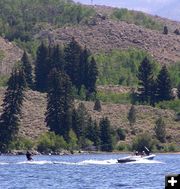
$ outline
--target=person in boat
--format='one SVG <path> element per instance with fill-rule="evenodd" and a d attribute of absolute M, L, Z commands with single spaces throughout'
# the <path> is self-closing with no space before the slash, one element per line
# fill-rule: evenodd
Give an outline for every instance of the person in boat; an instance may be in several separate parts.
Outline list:
<path fill-rule="evenodd" d="M 32 155 L 28 150 L 26 153 L 26 157 L 28 161 L 29 161 L 33 160 Z"/>

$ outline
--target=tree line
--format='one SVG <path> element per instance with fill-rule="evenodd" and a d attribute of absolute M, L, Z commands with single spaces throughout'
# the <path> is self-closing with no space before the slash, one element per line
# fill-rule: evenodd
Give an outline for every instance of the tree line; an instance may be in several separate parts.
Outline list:
<path fill-rule="evenodd" d="M 138 77 L 139 81 L 139 84 L 138 91 L 134 93 L 136 94 L 134 96 L 136 101 L 138 101 L 141 103 L 145 104 L 149 104 L 153 106 L 157 103 L 161 101 L 166 101 L 170 100 L 174 98 L 172 94 L 172 84 L 168 70 L 166 66 L 167 65 L 163 65 L 156 78 L 155 74 L 153 72 L 153 65 L 147 57 L 145 57 L 141 64 L 140 64 L 137 77 Z M 180 92 L 178 86 L 178 97 Z"/>

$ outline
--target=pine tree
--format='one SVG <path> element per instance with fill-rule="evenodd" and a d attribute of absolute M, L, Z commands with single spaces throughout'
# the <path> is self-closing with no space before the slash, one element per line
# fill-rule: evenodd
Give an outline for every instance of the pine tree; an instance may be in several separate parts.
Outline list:
<path fill-rule="evenodd" d="M 47 107 L 46 118 L 46 120 L 45 118 L 48 128 L 49 126 L 50 130 L 55 132 L 55 134 L 58 134 L 64 137 L 64 138 L 68 143 L 69 137 L 69 133 L 71 126 L 72 111 L 73 105 L 72 89 L 72 85 L 69 78 L 65 73 L 57 71 L 58 70 L 54 69 L 50 72 L 49 76 L 48 91 L 47 97 L 48 101 Z"/>
<path fill-rule="evenodd" d="M 60 45 L 55 45 L 57 46 L 49 47 L 49 52 L 50 64 L 49 62 L 50 68 L 51 70 L 55 68 L 57 69 L 55 70 L 62 71 L 64 70 L 64 63 L 65 65 L 63 51 L 59 46 Z"/>
<path fill-rule="evenodd" d="M 88 91 L 88 95 L 89 97 L 92 93 L 96 93 L 96 82 L 98 75 L 98 71 L 96 62 L 94 58 L 92 57 L 91 61 L 89 63 L 88 69 L 88 73 L 86 79 L 85 87 L 86 87 Z"/>
<path fill-rule="evenodd" d="M 179 100 L 180 98 L 180 83 L 179 83 L 178 87 L 177 91 L 178 89 L 177 93 Z"/>
<path fill-rule="evenodd" d="M 165 123 L 162 118 L 161 116 L 156 122 L 155 128 L 154 128 L 156 135 L 157 139 L 161 142 L 165 142 L 166 138 L 166 128 Z"/>
<path fill-rule="evenodd" d="M 36 58 L 35 71 L 35 82 L 36 90 L 43 92 L 46 92 L 47 90 L 48 84 L 47 80 L 48 81 L 49 66 L 48 63 L 49 57 L 49 53 L 48 48 L 43 44 L 45 43 L 41 43 L 41 44 L 38 49 L 37 52 Z"/>
<path fill-rule="evenodd" d="M 5 93 L 5 97 L 4 98 L 2 108 L 3 106 L 3 111 L 0 118 L 0 151 L 5 152 L 7 149 L 9 144 L 16 136 L 18 132 L 19 126 L 19 118 L 21 111 L 22 104 L 24 96 L 24 89 L 26 86 L 26 82 L 23 70 L 19 68 L 20 69 L 16 68 L 12 72 L 11 76 L 8 81 L 8 86 Z"/>
<path fill-rule="evenodd" d="M 89 116 L 85 107 L 83 103 L 80 103 L 77 109 L 73 111 L 72 120 L 72 127 L 77 136 L 79 144 L 79 146 L 83 148 L 85 143 L 86 133 L 85 133 L 87 128 L 87 124 L 88 122 Z"/>
<path fill-rule="evenodd" d="M 128 116 L 127 117 L 129 121 L 131 127 L 132 126 L 135 124 L 136 120 L 136 112 L 135 107 L 136 106 L 132 105 L 128 113 Z"/>
<path fill-rule="evenodd" d="M 102 118 L 100 121 L 99 125 L 100 129 L 100 134 L 101 146 L 101 150 L 104 151 L 112 151 L 113 149 L 113 142 L 111 133 L 110 122 L 107 117 L 106 118 Z"/>
<path fill-rule="evenodd" d="M 172 99 L 172 92 L 171 94 L 172 87 L 170 77 L 167 69 L 166 66 L 163 66 L 159 73 L 158 77 L 157 78 L 157 101 L 164 101 Z"/>
<path fill-rule="evenodd" d="M 89 58 L 91 54 L 89 50 L 85 47 L 82 51 L 80 57 L 79 73 L 79 86 L 80 88 L 78 90 L 78 94 L 79 92 L 81 87 L 84 86 L 86 86 L 87 89 L 86 82 L 87 84 L 87 80 L 85 79 L 87 79 L 89 64 Z"/>
<path fill-rule="evenodd" d="M 29 58 L 26 52 L 25 50 L 21 60 L 22 64 L 22 67 L 24 72 L 27 85 L 27 87 L 32 88 L 33 86 L 33 81 L 32 70 L 32 66 L 30 62 Z"/>
<path fill-rule="evenodd" d="M 82 49 L 80 45 L 76 42 L 74 38 L 72 38 L 72 41 L 66 46 L 64 50 L 65 66 L 65 72 L 67 73 L 71 80 L 73 84 L 74 85 L 79 89 L 81 84 L 79 82 L 79 68 L 80 60 L 80 56 L 82 52 Z"/>
<path fill-rule="evenodd" d="M 98 98 L 95 102 L 94 106 L 94 110 L 101 112 L 102 108 L 101 107 L 101 103 L 99 99 Z"/>
<path fill-rule="evenodd" d="M 86 138 L 87 138 L 93 142 L 94 146 L 98 147 L 97 148 L 97 150 L 100 144 L 100 132 L 98 127 L 96 121 L 93 121 L 91 117 L 88 119 L 86 134 Z"/>
<path fill-rule="evenodd" d="M 151 63 L 147 57 L 145 57 L 141 64 L 139 68 L 138 75 L 139 76 L 137 76 L 139 80 L 140 90 L 139 100 L 143 102 L 148 103 L 150 102 L 151 95 L 151 91 L 153 79 L 153 67 Z"/>

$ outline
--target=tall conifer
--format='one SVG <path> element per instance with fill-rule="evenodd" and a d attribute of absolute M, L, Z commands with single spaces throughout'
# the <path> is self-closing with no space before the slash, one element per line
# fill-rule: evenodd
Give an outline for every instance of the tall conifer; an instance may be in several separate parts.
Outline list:
<path fill-rule="evenodd" d="M 101 147 L 101 150 L 104 151 L 112 151 L 113 149 L 113 143 L 111 131 L 110 124 L 110 122 L 107 117 L 102 119 L 101 119 L 99 124 L 100 130 Z"/>
<path fill-rule="evenodd" d="M 27 87 L 32 88 L 33 86 L 33 81 L 32 70 L 32 66 L 30 62 L 29 58 L 26 52 L 25 50 L 21 60 L 22 64 L 22 66 L 24 73 L 27 85 Z"/>
<path fill-rule="evenodd" d="M 65 72 L 67 73 L 71 80 L 73 84 L 74 85 L 78 88 L 80 88 L 79 85 L 80 85 L 79 80 L 79 71 L 80 57 L 82 50 L 81 46 L 76 42 L 74 38 L 72 38 L 71 42 L 67 45 L 64 51 L 65 65 Z"/>
<path fill-rule="evenodd" d="M 57 71 L 56 69 L 53 69 L 50 73 L 49 77 L 48 90 L 47 98 L 48 102 L 47 106 L 46 119 L 45 118 L 48 127 L 57 134 L 58 134 L 64 137 L 64 138 L 68 143 L 69 137 L 69 133 L 71 126 L 71 120 L 72 116 L 71 114 L 73 106 L 72 86 L 69 78 L 65 73 Z"/>
<path fill-rule="evenodd" d="M 24 96 L 24 89 L 26 86 L 26 82 L 23 70 L 21 68 L 17 68 L 12 71 L 12 72 L 11 76 L 8 81 L 8 86 L 5 93 L 5 97 L 4 98 L 2 108 L 3 106 L 3 113 L 1 114 L 0 121 L 0 151 L 5 152 L 7 149 L 8 145 L 16 136 L 18 132 L 19 128 L 19 117 L 21 112 L 21 108 Z"/>
<path fill-rule="evenodd" d="M 152 85 L 153 79 L 153 67 L 151 63 L 147 57 L 145 57 L 141 64 L 139 68 L 138 74 L 137 76 L 139 80 L 140 89 L 139 90 L 140 94 L 139 96 L 139 100 L 143 102 L 148 103 L 150 102 L 151 92 Z"/>
<path fill-rule="evenodd" d="M 163 66 L 159 73 L 158 77 L 157 78 L 157 101 L 161 101 L 168 100 L 172 99 L 172 95 L 171 90 L 172 90 L 172 86 L 169 74 L 167 69 L 166 66 Z"/>
<path fill-rule="evenodd" d="M 49 70 L 48 59 L 49 53 L 48 49 L 43 42 L 42 42 L 37 51 L 36 59 L 35 70 L 35 82 L 36 90 L 43 92 L 47 91 L 47 85 L 48 85 L 47 83 Z"/>

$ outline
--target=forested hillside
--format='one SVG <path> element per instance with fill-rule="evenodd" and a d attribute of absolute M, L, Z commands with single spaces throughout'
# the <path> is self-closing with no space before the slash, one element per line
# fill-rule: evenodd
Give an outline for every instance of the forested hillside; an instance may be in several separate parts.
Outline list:
<path fill-rule="evenodd" d="M 0 77 L 0 84 L 7 87 L 1 89 L 0 132 L 0 151 L 5 152 L 16 149 L 35 149 L 43 153 L 60 152 L 63 148 L 70 151 L 77 150 L 99 150 L 103 151 L 124 150 L 135 150 L 134 146 L 146 144 L 150 149 L 166 151 L 179 151 L 180 103 L 180 23 L 139 12 L 100 6 L 84 6 L 67 0 L 1 0 L 0 5 L 0 64 L 1 68 Z"/>

